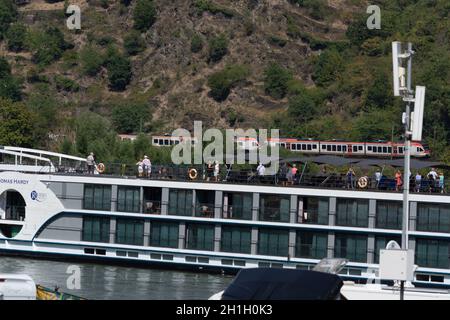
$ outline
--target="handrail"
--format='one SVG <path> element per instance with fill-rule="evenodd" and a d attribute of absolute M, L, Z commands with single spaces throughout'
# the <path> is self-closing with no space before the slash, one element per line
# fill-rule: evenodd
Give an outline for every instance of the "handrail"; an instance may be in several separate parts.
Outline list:
<path fill-rule="evenodd" d="M 87 159 L 74 156 L 58 153 L 42 150 L 36 149 L 17 147 L 8 146 L 4 146 L 3 149 L 5 150 L 18 152 L 22 154 L 27 154 L 29 153 L 34 154 L 38 154 L 41 156 L 43 155 L 57 157 L 59 158 L 59 164 L 61 164 L 61 160 L 64 159 L 86 162 L 86 160 Z"/>

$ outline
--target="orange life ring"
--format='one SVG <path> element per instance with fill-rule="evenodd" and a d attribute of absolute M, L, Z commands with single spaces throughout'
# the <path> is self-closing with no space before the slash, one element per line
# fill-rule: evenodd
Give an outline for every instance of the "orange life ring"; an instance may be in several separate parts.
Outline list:
<path fill-rule="evenodd" d="M 99 173 L 103 173 L 105 170 L 105 165 L 103 163 L 99 163 L 97 166 L 97 170 Z"/>
<path fill-rule="evenodd" d="M 197 170 L 193 168 L 192 168 L 187 172 L 189 173 L 189 177 L 191 180 L 195 180 L 197 178 L 198 174 Z"/>

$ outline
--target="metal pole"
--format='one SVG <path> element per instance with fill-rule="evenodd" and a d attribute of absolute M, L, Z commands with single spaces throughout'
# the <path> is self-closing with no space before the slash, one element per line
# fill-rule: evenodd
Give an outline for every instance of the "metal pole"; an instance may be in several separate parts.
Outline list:
<path fill-rule="evenodd" d="M 408 245 L 409 239 L 408 235 L 409 213 L 409 196 L 410 178 L 409 174 L 410 170 L 410 151 L 411 147 L 410 134 L 410 117 L 411 113 L 410 96 L 412 93 L 412 47 L 412 43 L 408 43 L 408 52 L 410 55 L 408 59 L 407 72 L 407 88 L 406 97 L 407 99 L 405 119 L 405 144 L 404 155 L 403 196 L 403 214 L 402 237 L 402 250 L 408 250 Z M 401 281 L 400 286 L 400 300 L 404 300 L 404 281 Z"/>

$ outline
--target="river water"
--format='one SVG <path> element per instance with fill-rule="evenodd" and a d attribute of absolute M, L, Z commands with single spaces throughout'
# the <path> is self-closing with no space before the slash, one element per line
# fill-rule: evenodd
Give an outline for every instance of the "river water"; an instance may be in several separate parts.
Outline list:
<path fill-rule="evenodd" d="M 234 276 L 157 269 L 116 266 L 89 263 L 54 261 L 14 257 L 6 257 L 0 256 L 0 273 L 13 273 L 26 274 L 32 277 L 35 283 L 51 288 L 59 287 L 60 291 L 69 293 L 89 299 L 102 300 L 115 299 L 136 300 L 173 299 L 177 300 L 190 299 L 206 299 L 213 294 L 222 290 L 232 281 Z M 70 266 L 75 266 L 76 274 L 80 274 L 80 289 L 73 289 L 69 277 L 74 273 L 66 273 L 71 270 Z"/>

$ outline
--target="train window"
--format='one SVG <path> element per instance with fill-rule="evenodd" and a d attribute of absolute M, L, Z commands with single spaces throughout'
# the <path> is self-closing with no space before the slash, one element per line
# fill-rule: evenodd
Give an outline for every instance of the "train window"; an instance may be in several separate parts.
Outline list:
<path fill-rule="evenodd" d="M 180 142 L 181 141 L 177 140 L 176 139 L 175 144 L 179 144 Z"/>
<path fill-rule="evenodd" d="M 388 153 L 392 153 L 392 147 L 388 147 Z"/>
<path fill-rule="evenodd" d="M 317 149 L 317 145 L 315 144 L 313 144 L 312 147 L 313 150 L 316 150 Z"/>
<path fill-rule="evenodd" d="M 158 139 L 153 139 L 153 143 L 156 144 L 158 144 Z"/>
<path fill-rule="evenodd" d="M 358 150 L 361 151 L 363 151 L 363 146 L 358 146 Z"/>
<path fill-rule="evenodd" d="M 169 145 L 169 140 L 165 139 L 164 141 L 164 145 Z"/>
<path fill-rule="evenodd" d="M 307 146 L 307 150 L 312 150 L 312 147 L 309 143 Z"/>
<path fill-rule="evenodd" d="M 282 146 L 280 147 L 286 148 L 286 144 L 284 143 L 279 144 Z"/>
<path fill-rule="evenodd" d="M 337 151 L 336 145 L 333 145 L 332 147 L 332 151 L 335 151 L 333 152 Z"/>
<path fill-rule="evenodd" d="M 326 145 L 322 145 L 322 150 L 326 150 Z"/>
<path fill-rule="evenodd" d="M 347 152 L 347 146 L 343 146 L 343 152 Z"/>
<path fill-rule="evenodd" d="M 327 145 L 327 151 L 331 151 L 331 145 Z"/>
<path fill-rule="evenodd" d="M 353 152 L 357 152 L 357 146 L 353 146 Z"/>
<path fill-rule="evenodd" d="M 170 145 L 173 145 L 174 143 L 174 141 L 172 140 L 170 140 Z"/>
<path fill-rule="evenodd" d="M 378 147 L 378 153 L 382 153 L 382 147 Z"/>
<path fill-rule="evenodd" d="M 387 152 L 387 147 L 383 147 L 383 153 L 387 153 L 388 151 Z"/>
<path fill-rule="evenodd" d="M 372 151 L 372 146 L 368 146 L 367 149 L 368 151 Z"/>
<path fill-rule="evenodd" d="M 340 145 L 337 146 L 337 151 L 340 152 L 342 151 L 342 146 Z"/>
<path fill-rule="evenodd" d="M 296 144 L 291 144 L 291 150 L 296 150 Z"/>
<path fill-rule="evenodd" d="M 161 145 L 162 147 L 163 143 L 163 139 L 159 139 L 159 145 Z"/>
<path fill-rule="evenodd" d="M 403 147 L 399 147 L 399 153 L 403 153 L 404 152 L 404 148 Z"/>

